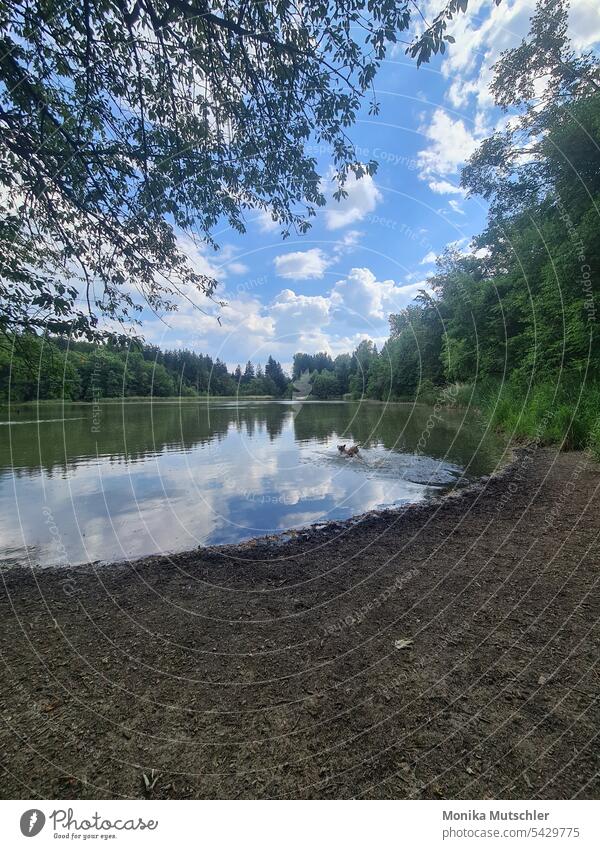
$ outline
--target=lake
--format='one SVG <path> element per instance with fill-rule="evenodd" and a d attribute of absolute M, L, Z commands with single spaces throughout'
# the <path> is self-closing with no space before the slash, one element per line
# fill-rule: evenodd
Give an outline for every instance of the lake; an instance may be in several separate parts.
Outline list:
<path fill-rule="evenodd" d="M 97 405 L 50 403 L 4 406 L 0 408 L 0 563 L 6 567 L 18 562 L 46 566 L 125 560 L 155 553 L 171 553 L 206 545 L 230 543 L 332 520 L 342 520 L 374 509 L 417 502 L 493 471 L 501 459 L 504 445 L 469 413 L 446 408 L 433 419 L 433 409 L 424 405 L 347 402 L 237 401 L 216 399 L 154 402 L 118 401 Z M 342 457 L 335 446 L 344 443 L 362 446 L 358 458 Z"/>

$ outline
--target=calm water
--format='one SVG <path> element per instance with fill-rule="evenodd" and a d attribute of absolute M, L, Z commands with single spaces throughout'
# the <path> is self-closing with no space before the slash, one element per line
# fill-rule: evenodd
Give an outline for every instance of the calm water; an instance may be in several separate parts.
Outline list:
<path fill-rule="evenodd" d="M 44 565 L 119 560 L 159 552 L 173 552 L 210 544 L 228 543 L 333 519 L 344 519 L 375 508 L 422 500 L 463 480 L 476 478 L 493 470 L 502 455 L 502 446 L 462 411 L 450 410 L 431 428 L 431 409 L 426 406 L 304 402 L 184 402 L 180 403 L 106 403 L 95 413 L 90 405 L 62 403 L 0 407 L 0 563 L 25 562 Z M 344 458 L 335 447 L 340 442 L 363 445 L 359 459 Z"/>

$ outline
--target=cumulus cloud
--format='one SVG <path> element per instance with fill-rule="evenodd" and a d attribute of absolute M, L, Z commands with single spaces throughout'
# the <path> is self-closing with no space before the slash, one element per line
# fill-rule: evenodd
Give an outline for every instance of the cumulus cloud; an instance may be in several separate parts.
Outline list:
<path fill-rule="evenodd" d="M 446 248 L 458 252 L 464 256 L 471 253 L 471 243 L 468 237 L 463 237 L 463 238 L 456 240 L 450 242 L 446 244 Z"/>
<path fill-rule="evenodd" d="M 455 44 L 450 46 L 441 67 L 442 73 L 445 77 L 452 80 L 447 93 L 450 103 L 457 108 L 464 107 L 474 98 L 479 109 L 488 109 L 494 104 L 488 88 L 493 76 L 491 68 L 503 51 L 517 45 L 528 31 L 530 18 L 535 8 L 535 0 L 506 0 L 498 6 L 485 3 L 481 0 L 469 4 L 469 13 L 455 18 L 449 29 L 455 39 Z"/>
<path fill-rule="evenodd" d="M 434 192 L 438 194 L 458 194 L 465 195 L 464 191 L 460 186 L 453 184 L 446 180 L 434 180 L 429 182 L 429 188 Z"/>
<path fill-rule="evenodd" d="M 370 175 L 365 175 L 358 179 L 351 173 L 344 186 L 347 196 L 339 201 L 332 198 L 334 186 L 330 185 L 327 193 L 330 195 L 325 213 L 325 221 L 328 229 L 333 230 L 348 226 L 361 220 L 375 209 L 382 198 L 381 193 Z"/>
<path fill-rule="evenodd" d="M 180 304 L 180 310 L 167 316 L 163 322 L 151 318 L 144 322 L 144 331 L 148 340 L 167 347 L 187 347 L 208 352 L 233 366 L 248 359 L 263 362 L 270 353 L 284 363 L 289 363 L 297 350 L 326 350 L 334 356 L 338 353 L 353 350 L 362 338 L 368 337 L 380 345 L 388 336 L 388 315 L 405 307 L 426 284 L 424 280 L 403 284 L 390 279 L 380 281 L 369 268 L 352 268 L 347 275 L 338 279 L 329 290 L 319 295 L 301 295 L 290 288 L 284 288 L 266 305 L 254 296 L 225 297 L 228 305 L 219 311 L 220 323 L 216 320 L 216 312 L 204 314 L 185 301 Z"/>
<path fill-rule="evenodd" d="M 276 297 L 270 305 L 269 309 L 273 316 L 277 330 L 281 331 L 286 333 L 298 327 L 321 326 L 329 321 L 330 304 L 329 299 L 326 295 L 309 296 L 295 293 L 292 289 L 284 289 Z"/>
<path fill-rule="evenodd" d="M 402 308 L 406 303 L 412 299 L 422 284 L 418 283 L 407 285 L 401 285 L 392 280 L 379 281 L 369 268 L 353 268 L 345 278 L 336 282 L 330 296 L 331 304 L 338 310 L 352 316 L 354 321 L 366 322 L 367 326 L 376 325 L 382 322 L 387 322 L 389 314 Z"/>
<path fill-rule="evenodd" d="M 424 281 L 407 285 L 399 284 L 392 280 L 379 280 L 369 268 L 353 268 L 346 276 L 338 280 L 327 294 L 313 296 L 299 294 L 290 289 L 284 289 L 267 308 L 274 321 L 273 340 L 277 349 L 290 356 L 299 348 L 309 350 L 328 350 L 332 355 L 355 348 L 361 338 L 368 337 L 380 344 L 388 337 L 388 315 L 407 305 L 424 285 Z"/>
<path fill-rule="evenodd" d="M 229 259 L 230 255 L 226 252 L 222 257 L 219 263 L 219 255 L 213 253 L 213 257 L 209 257 L 206 252 L 206 246 L 196 240 L 192 236 L 185 234 L 179 234 L 177 238 L 178 247 L 186 256 L 193 269 L 196 273 L 223 280 L 226 276 L 226 270 L 223 260 Z"/>
<path fill-rule="evenodd" d="M 428 124 L 422 126 L 421 129 L 427 141 L 427 145 L 418 155 L 417 159 L 420 171 L 420 176 L 433 182 L 440 182 L 439 178 L 458 173 L 458 167 L 470 157 L 477 145 L 477 140 L 473 134 L 466 126 L 464 120 L 452 118 L 443 108 L 437 108 Z"/>
<path fill-rule="evenodd" d="M 428 123 L 421 127 L 427 143 L 418 156 L 420 176 L 427 180 L 431 190 L 440 194 L 461 194 L 461 189 L 446 178 L 457 173 L 459 168 L 473 152 L 479 141 L 490 133 L 494 126 L 494 105 L 490 87 L 493 76 L 492 66 L 498 61 L 502 52 L 518 45 L 528 32 L 531 17 L 535 9 L 535 0 L 505 0 L 498 6 L 479 0 L 470 0 L 468 14 L 456 16 L 447 30 L 455 39 L 441 62 L 442 75 L 450 82 L 445 95 L 452 107 L 463 109 L 472 104 L 476 107 L 472 124 L 467 125 L 464 119 L 451 116 L 442 109 L 436 109 Z M 596 0 L 571 0 L 569 16 L 569 33 L 577 50 L 585 50 L 600 42 L 600 6 Z M 462 214 L 462 210 L 455 202 L 450 204 L 453 211 Z"/>
<path fill-rule="evenodd" d="M 535 10 L 536 0 L 506 0 L 497 6 L 484 3 L 480 0 L 470 0 L 468 14 L 456 16 L 449 29 L 455 40 L 455 44 L 450 45 L 441 67 L 442 74 L 452 80 L 448 90 L 449 101 L 456 108 L 464 107 L 474 98 L 478 109 L 489 109 L 493 104 L 489 86 L 493 76 L 491 68 L 503 51 L 518 45 L 528 32 L 530 19 Z M 569 15 L 569 34 L 572 39 L 574 48 L 579 51 L 585 50 L 600 42 L 600 6 L 596 0 L 571 0 Z"/>
<path fill-rule="evenodd" d="M 580 50 L 585 50 L 593 45 L 600 43 L 600 6 L 596 0 L 571 0 L 571 5 L 569 18 L 570 32 L 575 49 Z"/>
<path fill-rule="evenodd" d="M 147 327 L 152 328 L 153 340 L 157 333 L 161 334 L 175 332 L 189 334 L 188 344 L 193 344 L 196 348 L 198 339 L 209 336 L 213 338 L 222 337 L 232 333 L 248 335 L 271 335 L 273 331 L 273 320 L 257 298 L 245 297 L 229 298 L 225 292 L 226 306 L 217 308 L 206 297 L 202 302 L 180 301 L 176 312 L 170 313 L 160 322 L 144 321 L 145 336 Z"/>
<path fill-rule="evenodd" d="M 243 263 L 235 261 L 236 262 L 230 262 L 227 266 L 227 271 L 233 274 L 246 274 L 249 270 L 248 266 Z"/>
<path fill-rule="evenodd" d="M 321 248 L 314 248 L 304 251 L 291 252 L 275 257 L 274 262 L 276 272 L 280 277 L 294 280 L 319 279 L 323 277 L 326 269 L 333 265 L 352 252 L 357 246 L 364 233 L 357 230 L 349 230 L 331 244 L 328 251 Z"/>
<path fill-rule="evenodd" d="M 429 265 L 435 263 L 437 255 L 434 251 L 429 251 L 422 259 L 420 262 L 420 265 Z"/>
<path fill-rule="evenodd" d="M 356 230 L 349 230 L 336 242 L 335 251 L 338 256 L 351 250 L 357 246 L 364 234 L 362 231 Z"/>
<path fill-rule="evenodd" d="M 179 232 L 177 236 L 177 243 L 179 248 L 186 256 L 190 264 L 197 273 L 212 277 L 221 282 L 225 281 L 230 274 L 237 275 L 246 274 L 250 268 L 244 263 L 235 259 L 237 248 L 231 244 L 223 244 L 219 250 L 215 251 L 200 240 L 187 233 Z"/>
<path fill-rule="evenodd" d="M 319 278 L 322 278 L 327 268 L 331 261 L 318 247 L 304 251 L 292 252 L 280 255 L 274 258 L 274 263 L 277 275 L 283 278 L 299 280 Z"/>

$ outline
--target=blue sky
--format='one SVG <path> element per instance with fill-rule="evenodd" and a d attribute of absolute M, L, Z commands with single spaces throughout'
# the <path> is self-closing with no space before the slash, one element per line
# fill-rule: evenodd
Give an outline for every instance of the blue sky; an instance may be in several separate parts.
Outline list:
<path fill-rule="evenodd" d="M 451 31 L 456 39 L 445 55 L 418 69 L 405 55 L 403 45 L 391 52 L 375 82 L 381 112 L 373 118 L 364 113 L 351 132 L 361 161 L 378 160 L 377 175 L 348 183 L 349 197 L 339 203 L 333 199 L 328 151 L 316 149 L 328 201 L 307 234 L 283 240 L 267 215 L 248 214 L 246 235 L 241 236 L 224 227 L 215 234 L 221 251 L 214 253 L 189 234 L 181 234 L 181 243 L 195 267 L 221 280 L 217 296 L 228 302 L 216 322 L 214 306 L 197 299 L 205 314 L 183 300 L 178 311 L 161 319 L 144 312 L 142 329 L 146 340 L 164 347 L 186 347 L 220 357 L 232 367 L 247 360 L 264 363 L 270 353 L 288 367 L 295 351 L 327 350 L 333 355 L 353 349 L 362 338 L 371 338 L 380 346 L 388 335 L 388 315 L 408 305 L 433 270 L 435 255 L 451 242 L 466 250 L 472 237 L 483 228 L 486 210 L 480 199 L 466 199 L 459 188 L 460 168 L 481 140 L 504 120 L 489 97 L 490 67 L 504 49 L 517 45 L 527 32 L 534 0 L 504 0 L 497 8 L 491 0 L 470 0 L 468 14 L 457 18 Z M 586 49 L 600 42 L 600 3 L 596 0 L 571 0 L 570 32 L 576 48 Z M 440 5 L 439 0 L 428 0 L 424 7 L 426 16 Z"/>

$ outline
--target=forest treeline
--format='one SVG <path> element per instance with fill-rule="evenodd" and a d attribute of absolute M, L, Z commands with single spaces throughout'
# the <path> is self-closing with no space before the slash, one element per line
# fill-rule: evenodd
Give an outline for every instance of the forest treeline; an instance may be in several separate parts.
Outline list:
<path fill-rule="evenodd" d="M 29 333 L 12 340 L 13 344 L 0 348 L 0 398 L 21 401 L 57 399 L 91 401 L 107 398 L 127 397 L 222 396 L 281 396 L 288 392 L 289 379 L 278 362 L 270 356 L 264 367 L 248 362 L 243 369 L 239 364 L 232 373 L 222 360 L 187 350 L 162 351 L 157 346 L 137 344 L 126 347 L 69 340 L 59 337 L 45 337 Z"/>

